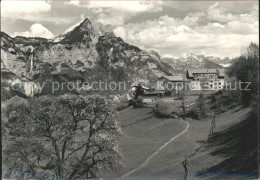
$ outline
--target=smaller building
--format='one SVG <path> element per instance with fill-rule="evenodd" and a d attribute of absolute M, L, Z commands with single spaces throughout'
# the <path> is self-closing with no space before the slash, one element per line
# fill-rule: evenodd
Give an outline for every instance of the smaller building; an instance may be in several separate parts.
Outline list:
<path fill-rule="evenodd" d="M 144 91 L 150 91 L 151 89 L 143 85 L 139 84 L 133 84 L 131 87 L 133 88 L 130 90 L 135 91 L 137 91 L 135 90 L 139 88 L 142 89 Z"/>
<path fill-rule="evenodd" d="M 174 75 L 172 76 L 162 76 L 158 79 L 157 83 L 158 81 L 158 84 L 161 84 L 163 88 L 167 83 L 171 82 L 172 83 L 178 83 L 185 82 L 186 80 L 185 76 L 183 75 Z"/>
<path fill-rule="evenodd" d="M 136 85 L 134 85 L 132 86 L 132 90 L 135 91 L 133 94 L 135 97 L 136 100 L 138 96 L 163 96 L 165 95 L 165 91 L 164 90 L 160 90 L 152 89 L 140 84 Z"/>
<path fill-rule="evenodd" d="M 186 78 L 182 75 L 177 74 L 179 75 L 166 76 L 162 76 L 158 79 L 160 80 L 168 82 L 182 82 L 186 80 Z"/>
<path fill-rule="evenodd" d="M 157 85 L 156 89 L 158 90 L 165 91 L 165 95 L 169 96 L 174 94 L 178 94 L 178 92 L 186 86 L 185 84 L 187 81 L 185 75 L 181 74 L 175 74 L 177 75 L 168 76 L 164 75 L 160 77 L 157 81 Z"/>

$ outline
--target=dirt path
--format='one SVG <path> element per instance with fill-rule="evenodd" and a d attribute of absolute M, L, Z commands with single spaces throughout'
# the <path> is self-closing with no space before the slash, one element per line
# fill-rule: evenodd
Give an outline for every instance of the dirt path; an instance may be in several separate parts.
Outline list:
<path fill-rule="evenodd" d="M 167 142 L 152 154 L 140 165 L 138 167 L 123 175 L 122 178 L 126 177 L 137 171 L 146 165 L 149 161 L 150 160 L 155 156 L 170 143 L 183 134 L 189 129 L 189 125 L 190 125 L 188 122 L 184 121 L 185 122 L 187 126 L 186 127 L 182 132 L 177 135 L 173 137 Z"/>

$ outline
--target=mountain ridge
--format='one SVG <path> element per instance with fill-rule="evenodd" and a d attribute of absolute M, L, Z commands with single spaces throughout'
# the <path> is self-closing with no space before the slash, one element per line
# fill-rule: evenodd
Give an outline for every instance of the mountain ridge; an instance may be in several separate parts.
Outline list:
<path fill-rule="evenodd" d="M 222 58 L 217 57 L 200 55 L 196 55 L 190 52 L 183 57 L 175 58 L 165 57 L 161 60 L 169 64 L 173 67 L 175 72 L 182 73 L 187 69 L 197 68 L 210 69 L 217 69 L 224 68 L 224 66 L 220 64 L 222 63 L 227 64 L 231 62 L 232 61 L 228 58 L 220 59 Z"/>
<path fill-rule="evenodd" d="M 147 82 L 150 84 L 154 84 L 159 76 L 166 75 L 171 75 L 177 73 L 181 70 L 182 72 L 192 63 L 199 67 L 204 63 L 209 64 L 215 69 L 216 64 L 210 61 L 196 59 L 194 56 L 187 59 L 186 64 L 180 59 L 176 63 L 161 57 L 156 51 L 146 51 L 125 42 L 121 37 L 117 37 L 109 25 L 105 26 L 99 23 L 94 23 L 86 18 L 76 25 L 66 30 L 58 36 L 50 40 L 44 38 L 34 37 L 27 38 L 25 37 L 12 37 L 1 31 L 1 52 L 2 56 L 1 61 L 2 66 L 15 74 L 20 78 L 28 79 L 32 81 L 53 81 L 58 79 L 60 81 L 74 81 L 78 79 L 85 81 L 97 81 L 101 80 L 121 82 L 119 81 L 127 82 L 129 90 L 131 83 L 142 82 Z M 180 69 L 178 69 L 180 65 L 184 66 Z M 219 68 L 223 67 L 218 65 Z"/>
<path fill-rule="evenodd" d="M 172 67 L 161 61 L 156 57 L 137 47 L 124 42 L 122 38 L 115 36 L 114 33 L 99 25 L 93 24 L 86 18 L 80 25 L 63 34 L 63 38 L 58 42 L 49 41 L 43 38 L 35 38 L 17 37 L 13 38 L 1 31 L 1 52 L 2 56 L 1 61 L 2 66 L 18 76 L 20 78 L 28 79 L 32 81 L 42 81 L 57 79 L 64 81 L 74 81 L 78 79 L 96 81 L 100 80 L 104 81 L 106 80 L 119 82 L 120 81 L 126 82 L 130 84 L 137 81 L 154 81 L 158 74 L 171 74 Z"/>

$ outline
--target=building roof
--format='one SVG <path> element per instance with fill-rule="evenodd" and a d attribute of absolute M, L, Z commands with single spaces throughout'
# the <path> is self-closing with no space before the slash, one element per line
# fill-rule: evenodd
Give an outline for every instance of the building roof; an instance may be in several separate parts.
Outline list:
<path fill-rule="evenodd" d="M 187 72 L 188 77 L 194 77 L 194 74 L 200 73 L 201 74 L 218 74 L 219 77 L 223 77 L 225 76 L 224 69 L 188 69 Z"/>
<path fill-rule="evenodd" d="M 147 90 L 151 89 L 145 86 L 140 84 L 141 88 Z M 138 84 L 135 84 L 131 85 L 131 87 L 139 87 L 139 85 Z"/>
<path fill-rule="evenodd" d="M 164 78 L 170 81 L 181 81 L 185 80 L 185 79 L 183 75 L 174 75 L 172 76 L 163 76 L 160 78 Z"/>

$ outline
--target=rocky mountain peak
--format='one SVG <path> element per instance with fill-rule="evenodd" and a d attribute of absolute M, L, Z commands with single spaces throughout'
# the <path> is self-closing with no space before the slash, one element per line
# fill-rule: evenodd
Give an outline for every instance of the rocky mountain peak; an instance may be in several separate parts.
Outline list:
<path fill-rule="evenodd" d="M 103 25 L 100 23 L 95 22 L 91 22 L 90 19 L 86 18 L 84 19 L 72 26 L 66 30 L 61 34 L 57 37 L 56 37 L 52 40 L 53 42 L 68 43 L 83 42 L 81 41 L 88 42 L 94 40 L 92 39 L 97 39 L 98 37 L 103 35 L 106 33 L 113 33 L 113 29 L 111 25 Z"/>
<path fill-rule="evenodd" d="M 86 32 L 93 31 L 94 27 L 92 25 L 91 21 L 87 18 L 83 20 L 78 27 L 74 28 L 80 30 L 82 32 Z"/>
<path fill-rule="evenodd" d="M 56 37 L 52 40 L 53 42 L 68 43 L 73 43 L 85 41 L 91 41 L 91 39 L 97 35 L 91 22 L 88 18 L 86 18 L 77 23 L 66 30 L 61 34 L 57 37 Z"/>
<path fill-rule="evenodd" d="M 187 55 L 187 57 L 194 56 L 194 54 L 190 52 L 188 53 L 187 53 L 186 57 Z"/>

